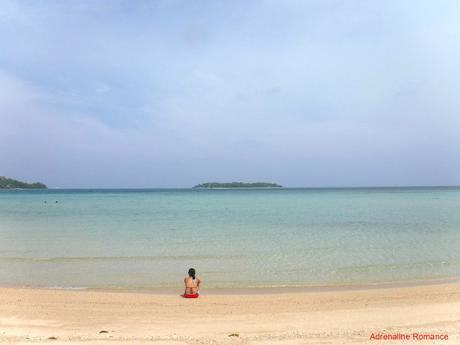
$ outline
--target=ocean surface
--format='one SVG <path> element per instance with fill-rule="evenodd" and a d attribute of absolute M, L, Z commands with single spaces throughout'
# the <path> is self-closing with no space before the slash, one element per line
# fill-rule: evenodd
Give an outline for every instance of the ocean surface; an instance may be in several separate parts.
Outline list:
<path fill-rule="evenodd" d="M 343 285 L 435 279 L 460 276 L 460 187 L 437 188 L 282 189 L 201 190 L 183 189 L 105 190 L 0 190 L 0 286 L 147 289 L 161 287 L 181 287 L 183 278 L 190 266 L 195 268 L 207 287 L 263 287 Z"/>

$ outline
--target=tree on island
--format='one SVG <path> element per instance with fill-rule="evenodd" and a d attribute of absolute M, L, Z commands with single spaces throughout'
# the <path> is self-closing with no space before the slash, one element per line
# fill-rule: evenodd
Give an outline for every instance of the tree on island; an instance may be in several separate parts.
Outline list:
<path fill-rule="evenodd" d="M 231 182 L 227 183 L 211 182 L 207 182 L 205 183 L 199 184 L 194 186 L 193 188 L 206 188 L 210 189 L 215 188 L 282 188 L 282 186 L 278 184 L 274 183 L 260 182 L 247 183 L 243 182 Z"/>
<path fill-rule="evenodd" d="M 0 189 L 47 189 L 47 187 L 45 184 L 38 182 L 32 183 L 28 183 L 9 178 L 2 176 L 0 176 Z"/>

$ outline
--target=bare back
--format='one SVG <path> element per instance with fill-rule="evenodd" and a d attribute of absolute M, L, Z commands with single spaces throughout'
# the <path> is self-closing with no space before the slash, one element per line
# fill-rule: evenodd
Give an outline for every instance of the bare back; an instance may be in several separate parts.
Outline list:
<path fill-rule="evenodd" d="M 198 292 L 200 283 L 201 283 L 200 279 L 198 278 L 193 279 L 192 277 L 186 277 L 184 278 L 185 290 L 185 294 L 195 294 Z"/>

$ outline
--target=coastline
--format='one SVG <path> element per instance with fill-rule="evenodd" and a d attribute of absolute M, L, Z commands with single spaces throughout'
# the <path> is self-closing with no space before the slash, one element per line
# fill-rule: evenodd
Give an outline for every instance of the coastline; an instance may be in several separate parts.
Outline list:
<path fill-rule="evenodd" d="M 407 334 L 417 333 L 449 335 L 446 344 L 456 344 L 460 339 L 460 313 L 460 283 L 456 282 L 410 286 L 392 286 L 363 289 L 327 291 L 299 291 L 285 290 L 281 293 L 271 290 L 267 293 L 259 293 L 219 294 L 205 291 L 199 299 L 192 301 L 180 298 L 178 294 L 168 294 L 105 290 L 85 290 L 79 291 L 27 288 L 0 288 L 0 322 L 1 326 L 0 343 L 93 343 L 98 344 L 149 343 L 174 345 L 185 344 L 278 344 L 284 345 L 313 343 L 344 344 L 369 343 L 372 334 Z"/>
<path fill-rule="evenodd" d="M 431 278 L 411 280 L 404 280 L 364 283 L 336 284 L 320 285 L 296 285 L 274 286 L 229 287 L 208 287 L 204 285 L 205 294 L 210 295 L 246 295 L 273 294 L 296 293 L 361 291 L 365 290 L 386 289 L 425 286 L 430 286 L 450 284 L 460 284 L 460 276 L 450 276 L 452 277 Z M 134 287 L 130 288 L 124 287 L 83 287 L 78 286 L 74 287 L 58 286 L 32 286 L 0 285 L 0 289 L 21 289 L 40 290 L 73 291 L 109 292 L 122 293 L 141 293 L 159 295 L 177 295 L 183 290 L 182 286 L 154 287 Z"/>

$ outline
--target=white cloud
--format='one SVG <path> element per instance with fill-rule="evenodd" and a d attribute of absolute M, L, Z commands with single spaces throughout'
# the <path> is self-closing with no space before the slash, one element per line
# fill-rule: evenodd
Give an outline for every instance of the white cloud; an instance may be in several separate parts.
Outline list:
<path fill-rule="evenodd" d="M 109 85 L 104 83 L 99 83 L 101 84 L 97 85 L 95 89 L 96 93 L 100 94 L 104 94 L 110 92 L 111 89 Z"/>

